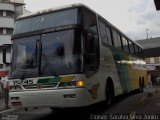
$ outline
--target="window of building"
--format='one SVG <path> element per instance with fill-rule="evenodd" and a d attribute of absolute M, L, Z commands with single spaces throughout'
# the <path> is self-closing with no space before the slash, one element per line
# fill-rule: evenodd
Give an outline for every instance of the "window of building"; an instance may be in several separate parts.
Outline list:
<path fill-rule="evenodd" d="M 3 69 L 3 64 L 0 64 L 0 69 Z"/>
<path fill-rule="evenodd" d="M 4 11 L 0 10 L 0 16 L 3 16 L 3 12 Z"/>
<path fill-rule="evenodd" d="M 3 16 L 5 17 L 6 15 L 6 11 L 4 9 L 2 15 Z"/>
<path fill-rule="evenodd" d="M 6 34 L 12 34 L 13 33 L 13 29 L 11 28 L 7 28 L 6 30 Z"/>
<path fill-rule="evenodd" d="M 150 59 L 150 63 L 155 63 L 155 61 L 154 57 L 151 57 Z"/>
<path fill-rule="evenodd" d="M 145 58 L 145 61 L 148 65 L 150 62 L 150 58 Z"/>
<path fill-rule="evenodd" d="M 14 17 L 14 12 L 10 11 L 6 11 L 6 16 L 10 17 Z"/>
<path fill-rule="evenodd" d="M 3 28 L 0 28 L 0 34 L 3 34 Z"/>
<path fill-rule="evenodd" d="M 155 63 L 159 63 L 159 57 L 155 57 Z"/>

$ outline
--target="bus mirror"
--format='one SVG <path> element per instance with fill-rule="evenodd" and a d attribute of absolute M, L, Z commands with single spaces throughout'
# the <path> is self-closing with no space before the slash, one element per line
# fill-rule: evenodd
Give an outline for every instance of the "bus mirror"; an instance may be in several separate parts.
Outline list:
<path fill-rule="evenodd" d="M 3 48 L 3 63 L 6 64 L 10 64 L 11 63 L 10 58 L 10 54 L 7 53 L 9 53 L 8 50 L 9 49 L 10 51 L 11 46 L 9 45 L 4 45 Z M 8 59 L 7 60 L 7 58 L 8 58 Z"/>
<path fill-rule="evenodd" d="M 6 47 L 4 45 L 3 50 L 3 63 L 7 64 L 6 63 Z"/>

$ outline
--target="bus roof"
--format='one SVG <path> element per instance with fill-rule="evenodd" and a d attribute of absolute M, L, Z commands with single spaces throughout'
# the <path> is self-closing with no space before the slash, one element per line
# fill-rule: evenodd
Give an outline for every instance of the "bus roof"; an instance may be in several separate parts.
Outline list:
<path fill-rule="evenodd" d="M 21 15 L 16 19 L 19 20 L 32 17 L 41 15 L 50 13 L 63 10 L 68 9 L 79 7 L 83 7 L 87 8 L 93 12 L 96 13 L 96 12 L 91 9 L 87 6 L 83 4 L 79 3 L 75 3 L 77 4 L 72 4 L 59 7 L 52 8 L 46 9 L 31 13 L 23 14 L 25 15 Z"/>
<path fill-rule="evenodd" d="M 80 3 L 75 3 L 77 4 L 64 5 L 66 6 L 52 8 L 46 9 L 39 11 L 35 12 L 22 15 L 20 15 L 17 19 L 17 20 L 26 19 L 24 18 L 29 18 L 41 15 L 48 14 L 54 12 L 63 10 L 68 9 L 80 7 L 84 7 L 88 9 L 94 13 L 98 16 L 102 18 L 103 18 L 104 22 L 105 21 L 112 27 L 123 35 L 128 39 L 140 47 L 143 48 L 143 47 L 136 42 L 132 40 L 127 36 L 120 30 L 104 18 L 92 9 L 85 5 Z"/>

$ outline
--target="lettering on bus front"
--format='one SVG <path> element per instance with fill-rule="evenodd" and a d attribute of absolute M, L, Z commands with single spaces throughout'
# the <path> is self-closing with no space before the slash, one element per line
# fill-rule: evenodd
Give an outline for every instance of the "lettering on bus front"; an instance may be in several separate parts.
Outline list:
<path fill-rule="evenodd" d="M 34 84 L 33 80 L 29 79 L 28 80 L 18 81 L 13 81 L 13 85 L 22 85 L 20 84 L 25 85 L 29 85 Z"/>

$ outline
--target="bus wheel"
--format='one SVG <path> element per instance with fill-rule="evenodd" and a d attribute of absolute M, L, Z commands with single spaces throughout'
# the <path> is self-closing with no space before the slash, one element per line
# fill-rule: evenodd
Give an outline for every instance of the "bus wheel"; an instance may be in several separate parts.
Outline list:
<path fill-rule="evenodd" d="M 106 89 L 106 102 L 107 106 L 111 106 L 113 98 L 113 94 L 114 90 L 113 92 L 113 86 L 112 82 L 107 82 Z"/>

